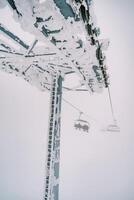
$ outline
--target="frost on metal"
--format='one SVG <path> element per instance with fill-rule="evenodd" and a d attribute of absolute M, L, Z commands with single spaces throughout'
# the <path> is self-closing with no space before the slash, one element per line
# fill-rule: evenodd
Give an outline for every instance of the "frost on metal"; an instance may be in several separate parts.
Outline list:
<path fill-rule="evenodd" d="M 8 5 L 13 13 L 14 19 L 21 24 L 22 29 L 33 34 L 36 40 L 44 42 L 46 47 L 39 49 L 38 46 L 38 42 L 30 52 L 29 50 L 31 47 L 24 43 L 21 39 L 10 32 L 10 30 L 2 24 L 0 24 L 0 33 L 5 35 L 16 42 L 21 46 L 21 52 L 16 52 L 10 48 L 6 48 L 5 43 L 1 41 L 0 48 L 0 63 L 1 69 L 11 73 L 15 73 L 16 75 L 21 76 L 28 81 L 37 86 L 42 90 L 49 88 L 51 73 L 53 70 L 64 75 L 67 73 L 77 73 L 82 83 L 86 85 L 87 89 L 92 92 L 100 92 L 107 84 L 107 80 L 105 56 L 101 47 L 103 46 L 103 40 L 98 40 L 99 33 L 99 29 L 97 28 L 93 11 L 92 1 L 88 0 L 47 0 L 42 3 L 38 0 L 6 0 L 8 1 L 0 0 L 0 8 L 4 9 L 4 6 Z M 39 55 L 36 54 L 37 50 Z M 22 51 L 22 48 L 26 50 Z"/>

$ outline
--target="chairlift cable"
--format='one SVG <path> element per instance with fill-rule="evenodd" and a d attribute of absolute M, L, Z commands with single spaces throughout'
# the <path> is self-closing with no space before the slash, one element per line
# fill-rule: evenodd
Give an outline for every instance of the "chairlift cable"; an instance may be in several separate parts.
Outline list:
<path fill-rule="evenodd" d="M 108 85 L 108 92 L 110 103 L 111 111 L 113 119 L 113 121 L 115 121 L 115 117 L 114 112 L 112 100 L 111 96 L 110 87 Z"/>
<path fill-rule="evenodd" d="M 99 123 L 100 125 L 100 122 L 96 119 L 90 116 L 86 113 L 79 109 L 79 108 L 75 106 L 67 100 L 63 98 L 62 98 L 64 102 L 65 102 L 76 110 L 83 115 L 86 116 L 94 121 Z"/>
<path fill-rule="evenodd" d="M 81 113 L 82 112 L 83 113 L 80 109 L 75 106 L 67 100 L 63 98 L 63 101 L 70 105 L 71 106 L 76 110 Z"/>

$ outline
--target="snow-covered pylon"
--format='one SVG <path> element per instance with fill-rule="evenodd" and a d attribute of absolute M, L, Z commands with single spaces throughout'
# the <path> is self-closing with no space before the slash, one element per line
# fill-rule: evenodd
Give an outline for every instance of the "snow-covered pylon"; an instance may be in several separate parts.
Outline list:
<path fill-rule="evenodd" d="M 58 200 L 59 198 L 59 177 L 60 157 L 60 122 L 61 124 L 60 117 L 61 111 L 62 83 L 62 79 L 61 75 L 54 74 L 52 77 L 51 95 L 50 104 L 50 116 L 49 121 L 48 140 L 47 157 L 46 166 L 46 170 L 45 185 L 45 189 L 44 200 Z"/>
<path fill-rule="evenodd" d="M 18 45 L 20 49 L 13 49 L 6 41 L 6 43 L 0 38 L 0 69 L 7 72 L 23 78 L 43 91 L 51 91 L 49 128 L 48 133 L 48 142 L 46 166 L 45 189 L 44 200 L 59 200 L 59 173 L 60 151 L 60 117 L 62 93 L 62 83 L 66 75 L 74 73 L 79 77 L 80 84 L 78 88 L 69 88 L 68 91 L 72 90 L 73 91 L 80 89 L 80 86 L 85 86 L 86 90 L 92 93 L 97 92 L 101 92 L 103 88 L 108 87 L 108 79 L 105 55 L 103 51 L 108 45 L 108 41 L 107 43 L 99 39 L 100 30 L 96 25 L 93 9 L 92 0 L 46 0 L 42 2 L 38 0 L 0 0 L 0 8 L 3 9 L 7 5 L 9 6 L 12 12 L 14 20 L 20 23 L 22 30 L 31 33 L 35 38 L 31 45 L 26 44 L 16 33 L 15 29 L 12 34 L 9 28 L 2 24 L 0 19 L 0 33 Z M 38 41 L 40 41 L 44 44 L 42 47 L 38 45 Z"/>

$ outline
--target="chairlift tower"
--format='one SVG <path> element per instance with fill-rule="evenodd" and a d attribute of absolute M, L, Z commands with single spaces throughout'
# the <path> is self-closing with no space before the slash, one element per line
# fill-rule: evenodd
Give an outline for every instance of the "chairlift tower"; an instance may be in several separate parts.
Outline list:
<path fill-rule="evenodd" d="M 108 43 L 106 40 L 99 39 L 99 30 L 94 20 L 95 19 L 93 9 L 93 5 L 92 0 L 62 0 L 64 1 L 56 0 L 48 0 L 41 2 L 38 0 L 26 0 L 22 1 L 16 0 L 0 0 L 0 8 L 5 9 L 7 5 L 13 15 L 13 19 L 20 23 L 22 30 L 31 33 L 35 38 L 31 45 L 26 44 L 20 37 L 15 34 L 16 29 L 12 32 L 5 24 L 3 25 L 0 18 L 0 34 L 4 35 L 8 40 L 12 40 L 15 44 L 19 45 L 20 49 L 18 51 L 0 38 L 0 69 L 9 73 L 13 73 L 17 76 L 21 77 L 33 85 L 37 86 L 40 90 L 51 92 L 50 99 L 50 112 L 48 134 L 46 170 L 45 185 L 44 191 L 45 191 L 43 199 L 46 200 L 59 200 L 59 177 L 60 155 L 60 133 L 61 113 L 62 91 L 89 91 L 90 93 L 101 92 L 103 88 L 108 88 L 108 76 L 106 70 L 106 60 L 104 50 Z M 80 80 L 78 87 L 72 88 L 65 87 L 63 84 L 64 77 L 65 78 L 71 74 L 77 74 Z M 38 41 L 42 42 L 45 46 L 38 46 Z"/>

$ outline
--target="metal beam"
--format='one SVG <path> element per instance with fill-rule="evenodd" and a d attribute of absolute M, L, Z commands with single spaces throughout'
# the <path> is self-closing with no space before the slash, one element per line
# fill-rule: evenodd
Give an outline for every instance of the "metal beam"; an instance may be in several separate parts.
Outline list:
<path fill-rule="evenodd" d="M 17 36 L 7 29 L 4 25 L 0 23 L 0 31 L 1 31 L 13 40 L 22 47 L 28 50 L 29 48 L 29 46 L 25 43 Z"/>

